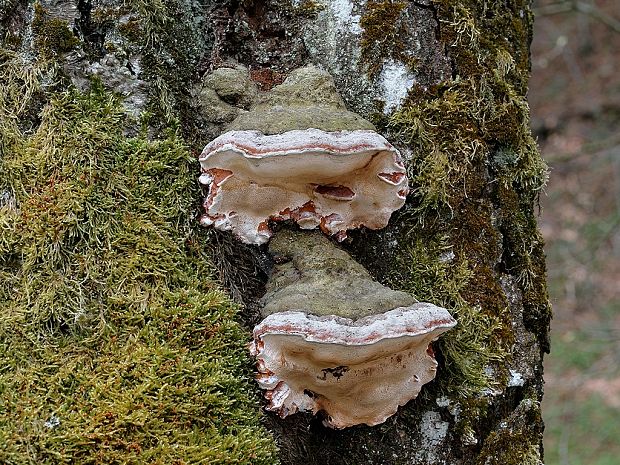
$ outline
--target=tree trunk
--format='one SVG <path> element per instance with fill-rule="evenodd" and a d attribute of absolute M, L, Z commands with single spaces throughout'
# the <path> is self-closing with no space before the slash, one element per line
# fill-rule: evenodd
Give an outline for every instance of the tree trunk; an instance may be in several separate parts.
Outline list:
<path fill-rule="evenodd" d="M 342 246 L 381 283 L 450 310 L 459 324 L 433 345 L 439 364 L 437 378 L 422 389 L 422 393 L 380 426 L 330 430 L 309 414 L 295 414 L 283 420 L 267 413 L 261 420 L 279 446 L 278 459 L 285 464 L 542 464 L 542 354 L 547 351 L 550 310 L 547 298 L 543 241 L 537 229 L 535 205 L 547 173 L 530 132 L 526 96 L 530 66 L 529 50 L 533 20 L 529 2 L 431 1 L 270 0 L 265 2 L 221 0 L 43 0 L 34 4 L 20 0 L 4 1 L 0 9 L 3 44 L 4 107 L 13 106 L 11 120 L 25 139 L 38 132 L 51 101 L 73 86 L 85 94 L 101 84 L 107 93 L 120 93 L 124 110 L 118 129 L 126 138 L 145 137 L 148 142 L 175 130 L 194 154 L 220 133 L 244 101 L 204 100 L 204 84 L 214 69 L 244 65 L 260 91 L 269 91 L 294 69 L 312 63 L 330 73 L 348 108 L 370 121 L 405 157 L 411 190 L 405 206 L 393 215 L 386 229 L 352 231 Z M 264 248 L 242 245 L 228 233 L 193 233 L 210 254 L 229 293 L 244 306 L 240 314 L 246 329 L 257 322 L 257 302 L 263 292 L 271 260 Z M 13 181 L 3 179 L 2 207 L 23 203 Z M 271 457 L 255 451 L 240 458 L 219 458 L 213 463 L 271 461 Z M 6 127 L 1 141 L 5 158 L 15 143 Z M 4 272 L 16 274 L 18 266 L 8 252 L 3 262 Z M 30 73 L 11 78 L 8 63 L 18 63 Z M 194 222 L 201 195 L 192 187 L 196 207 L 184 214 Z M 11 463 L 26 463 L 25 455 L 14 455 Z M 247 369 L 248 360 L 230 362 Z M 191 463 L 190 455 L 176 458 L 182 463 Z M 258 388 L 249 382 L 247 387 L 258 397 Z"/>

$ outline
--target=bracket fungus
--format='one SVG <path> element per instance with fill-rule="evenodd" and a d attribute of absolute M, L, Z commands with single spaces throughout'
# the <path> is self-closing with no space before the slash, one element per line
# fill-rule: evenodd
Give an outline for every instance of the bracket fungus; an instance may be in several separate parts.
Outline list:
<path fill-rule="evenodd" d="M 277 261 L 267 286 L 267 292 L 261 301 L 264 320 L 254 328 L 251 351 L 258 359 L 258 383 L 266 391 L 265 396 L 269 402 L 267 408 L 283 417 L 299 411 L 325 412 L 324 424 L 334 428 L 342 428 L 360 424 L 374 425 L 381 423 L 396 412 L 397 408 L 417 396 L 422 386 L 434 378 L 437 364 L 429 344 L 456 323 L 447 310 L 428 303 L 419 303 L 406 293 L 392 290 L 374 281 L 367 271 L 346 253 L 320 234 L 282 230 L 277 233 L 269 244 L 269 250 Z"/>
<path fill-rule="evenodd" d="M 268 316 L 254 330 L 254 339 L 250 351 L 258 360 L 258 385 L 266 390 L 265 397 L 269 401 L 267 409 L 285 417 L 298 411 L 325 412 L 324 424 L 337 429 L 363 424 L 372 426 L 383 422 L 411 399 L 416 397 L 424 384 L 434 379 L 437 365 L 430 343 L 441 334 L 454 326 L 455 322 L 446 310 L 428 303 L 417 303 L 412 305 L 355 320 L 334 316 L 315 316 L 298 311 L 282 312 Z"/>
<path fill-rule="evenodd" d="M 263 321 L 256 326 L 250 352 L 257 357 L 258 382 L 269 402 L 267 408 L 284 417 L 298 411 L 323 412 L 326 426 L 343 428 L 359 424 L 375 425 L 384 421 L 402 405 L 417 396 L 423 384 L 434 378 L 437 365 L 430 343 L 457 323 L 446 310 L 428 303 L 420 303 L 406 293 L 387 288 L 376 281 L 352 257 L 318 231 L 293 231 L 282 226 L 274 236 L 270 222 L 294 221 L 303 230 L 319 229 L 341 241 L 349 230 L 364 226 L 374 230 L 386 227 L 392 213 L 404 205 L 408 191 L 407 173 L 397 150 L 373 129 L 372 124 L 346 109 L 329 74 L 311 66 L 293 71 L 284 83 L 257 97 L 250 111 L 241 111 L 225 132 L 207 145 L 199 159 L 201 166 L 200 182 L 208 188 L 201 224 L 234 233 L 243 242 L 256 245 L 268 243 L 275 263 L 260 302 Z"/>
<path fill-rule="evenodd" d="M 199 159 L 202 171 L 200 182 L 210 188 L 204 203 L 205 213 L 201 218 L 201 223 L 222 230 L 232 230 L 242 241 L 252 244 L 266 243 L 271 236 L 268 221 L 294 220 L 303 229 L 319 228 L 326 233 L 344 240 L 347 230 L 364 226 L 373 229 L 386 227 L 392 212 L 403 206 L 408 191 L 405 170 L 398 153 L 381 135 L 369 130 L 330 132 L 314 129 L 290 131 L 276 135 L 267 135 L 254 131 L 229 131 L 207 145 Z"/>

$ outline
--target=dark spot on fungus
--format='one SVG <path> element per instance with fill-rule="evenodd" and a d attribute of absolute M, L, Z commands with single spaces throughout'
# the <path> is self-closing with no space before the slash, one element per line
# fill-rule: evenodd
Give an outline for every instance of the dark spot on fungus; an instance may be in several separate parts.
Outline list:
<path fill-rule="evenodd" d="M 355 196 L 355 194 L 350 188 L 341 185 L 335 186 L 317 185 L 314 189 L 315 192 L 327 198 L 335 200 L 348 201 L 352 200 Z M 400 173 L 404 178 L 404 174 Z M 381 176 L 382 172 L 379 176 Z"/>
<path fill-rule="evenodd" d="M 306 389 L 303 390 L 304 394 L 311 398 L 316 398 L 317 396 L 317 394 L 310 390 Z"/>
<path fill-rule="evenodd" d="M 340 379 L 348 370 L 349 372 L 349 367 L 345 366 L 336 366 L 338 367 L 322 369 L 323 375 L 322 377 L 319 377 L 319 379 L 325 380 L 327 379 L 327 375 L 330 374 L 337 379 Z"/>

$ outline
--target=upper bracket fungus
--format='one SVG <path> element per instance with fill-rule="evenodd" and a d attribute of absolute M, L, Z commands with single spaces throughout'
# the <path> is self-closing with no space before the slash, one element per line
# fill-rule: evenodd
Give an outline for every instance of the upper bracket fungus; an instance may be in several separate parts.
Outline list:
<path fill-rule="evenodd" d="M 202 225 L 213 225 L 220 230 L 232 230 L 244 243 L 263 244 L 271 237 L 268 221 L 294 220 L 303 229 L 319 228 L 326 233 L 344 239 L 348 229 L 364 226 L 373 229 L 385 228 L 392 212 L 403 206 L 408 190 L 405 169 L 396 150 L 379 134 L 369 130 L 330 132 L 314 129 L 288 131 L 278 135 L 267 135 L 254 131 L 230 131 L 217 138 L 206 146 L 200 158 L 202 173 L 199 181 L 210 188 L 204 203 L 206 212 L 201 219 Z"/>

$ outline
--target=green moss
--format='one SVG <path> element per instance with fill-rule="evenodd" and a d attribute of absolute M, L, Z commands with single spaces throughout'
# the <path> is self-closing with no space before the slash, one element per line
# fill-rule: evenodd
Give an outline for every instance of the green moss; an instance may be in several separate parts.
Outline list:
<path fill-rule="evenodd" d="M 68 22 L 57 18 L 49 18 L 46 10 L 45 10 L 38 1 L 34 6 L 34 16 L 32 20 L 32 31 L 34 38 L 34 44 L 38 52 L 45 58 L 53 58 L 71 51 L 79 44 L 79 40 L 73 33 L 69 27 Z"/>
<path fill-rule="evenodd" d="M 126 5 L 136 14 L 139 24 L 128 24 L 123 31 L 127 37 L 134 36 L 139 31 L 138 44 L 141 48 L 144 79 L 149 82 L 149 111 L 164 125 L 176 124 L 180 121 L 184 125 L 186 136 L 192 131 L 194 117 L 189 112 L 188 90 L 197 77 L 196 68 L 207 47 L 207 37 L 202 31 L 203 12 L 198 5 L 190 7 L 181 0 L 132 0 Z"/>
<path fill-rule="evenodd" d="M 478 163 L 486 156 L 486 148 L 478 131 L 477 119 L 481 103 L 476 101 L 472 102 L 472 82 L 455 81 L 446 83 L 424 92 L 415 93 L 415 101 L 413 98 L 400 109 L 392 114 L 387 122 L 388 130 L 413 150 L 414 156 L 408 165 L 408 169 L 416 211 L 426 217 L 431 211 L 451 213 L 452 205 L 458 205 L 472 187 L 468 185 L 468 175 L 473 164 Z"/>
<path fill-rule="evenodd" d="M 317 14 L 321 11 L 325 9 L 325 5 L 319 2 L 312 0 L 304 0 L 298 5 L 293 7 L 292 13 L 301 17 L 311 18 L 315 18 Z"/>
<path fill-rule="evenodd" d="M 484 411 L 488 402 L 479 400 L 478 396 L 486 389 L 504 387 L 507 377 L 505 365 L 514 339 L 506 297 L 499 285 L 495 261 L 501 259 L 502 238 L 498 235 L 492 199 L 488 198 L 488 165 L 493 139 L 488 123 L 496 118 L 502 101 L 497 101 L 488 81 L 464 80 L 456 79 L 412 95 L 403 107 L 391 115 L 387 123 L 388 129 L 411 148 L 413 155 L 407 166 L 412 190 L 410 198 L 413 207 L 406 222 L 410 230 L 401 243 L 410 243 L 415 236 L 414 246 L 400 256 L 398 270 L 405 270 L 404 286 L 418 298 L 442 305 L 451 310 L 460 324 L 441 338 L 440 347 L 445 360 L 445 374 L 440 374 L 440 389 L 448 395 L 458 394 L 460 403 L 469 407 L 461 414 L 460 430 L 465 433 Z M 441 261 L 443 248 L 448 248 L 454 255 L 454 261 Z M 525 173 L 518 176 L 516 169 L 505 174 L 532 183 Z M 535 172 L 533 176 L 545 176 Z M 520 161 L 519 154 L 514 159 Z"/>
<path fill-rule="evenodd" d="M 26 64 L 19 54 L 0 48 L 0 98 L 0 153 L 4 154 L 19 149 L 22 143 L 22 131 L 30 129 L 27 124 L 29 110 L 34 97 L 40 93 L 41 87 L 40 81 L 44 72 L 44 66 L 37 64 Z"/>
<path fill-rule="evenodd" d="M 542 349 L 548 352 L 549 348 L 548 329 L 551 317 L 551 306 L 548 299 L 546 284 L 546 271 L 544 247 L 544 240 L 538 230 L 531 198 L 505 186 L 499 186 L 497 191 L 498 195 L 498 204 L 501 208 L 502 213 L 498 219 L 498 224 L 502 233 L 506 246 L 510 252 L 504 254 L 503 262 L 507 272 L 516 276 L 521 288 L 524 311 L 524 322 L 526 327 L 535 334 Z"/>
<path fill-rule="evenodd" d="M 465 259 L 459 259 L 455 254 L 455 248 L 450 245 L 447 237 L 425 233 L 420 228 L 409 232 L 409 245 L 399 259 L 398 270 L 405 270 L 403 274 L 392 277 L 393 285 L 397 286 L 400 282 L 403 289 L 421 301 L 431 302 L 449 309 L 458 322 L 457 326 L 440 338 L 439 346 L 445 359 L 444 371 L 440 373 L 440 388 L 445 394 L 463 399 L 474 398 L 485 388 L 498 387 L 498 373 L 490 374 L 487 369 L 493 367 L 500 370 L 508 355 L 509 342 L 503 338 L 503 321 L 492 308 L 483 307 L 473 302 L 468 302 L 464 297 L 476 274 L 472 265 Z"/>
<path fill-rule="evenodd" d="M 132 18 L 118 25 L 118 29 L 121 34 L 129 40 L 133 42 L 139 42 L 142 37 L 142 29 L 141 22 L 136 19 Z"/>
<path fill-rule="evenodd" d="M 410 62 L 405 45 L 401 39 L 408 34 L 405 22 L 401 20 L 401 16 L 407 6 L 406 2 L 387 0 L 382 1 L 369 1 L 366 5 L 364 13 L 361 17 L 360 24 L 363 30 L 361 41 L 361 52 L 362 62 L 368 66 L 368 74 L 372 77 L 379 73 L 386 58 L 391 58 L 397 61 Z"/>
<path fill-rule="evenodd" d="M 259 405 L 252 391 L 251 370 L 245 347 L 248 336 L 235 321 L 237 308 L 224 296 L 211 277 L 214 271 L 205 252 L 205 233 L 195 228 L 193 217 L 199 195 L 196 188 L 193 158 L 175 132 L 155 141 L 143 134 L 131 139 L 121 135 L 125 116 L 119 101 L 94 83 L 90 94 L 68 91 L 56 95 L 43 111 L 41 124 L 33 135 L 22 135 L 10 119 L 19 112 L 10 87 L 2 90 L 2 141 L 11 146 L 0 162 L 0 186 L 14 193 L 15 201 L 0 205 L 0 410 L 0 463 L 231 463 L 264 464 L 276 462 L 274 442 L 259 424 Z M 23 74 L 14 80 L 14 87 L 30 78 Z"/>
<path fill-rule="evenodd" d="M 543 465 L 540 445 L 542 438 L 542 421 L 539 403 L 526 397 L 517 407 L 514 412 L 491 433 L 486 439 L 480 455 L 475 465 Z"/>

